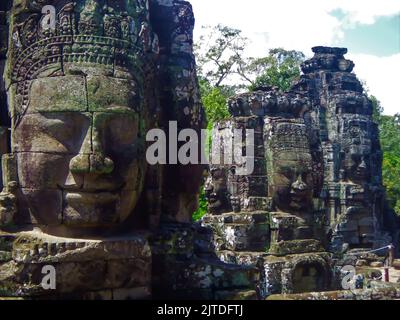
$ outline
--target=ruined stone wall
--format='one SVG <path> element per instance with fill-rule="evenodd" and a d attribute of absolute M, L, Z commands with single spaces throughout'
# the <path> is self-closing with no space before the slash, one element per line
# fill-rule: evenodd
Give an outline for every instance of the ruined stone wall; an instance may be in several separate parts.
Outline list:
<path fill-rule="evenodd" d="M 298 294 L 293 294 L 273 295 L 268 297 L 267 300 L 311 300 L 315 301 L 322 300 L 320 301 L 335 300 L 367 300 L 365 301 L 374 300 L 398 300 L 400 296 L 400 289 L 398 285 L 388 284 L 390 285 L 367 289 L 360 289 L 344 291 L 317 292 Z"/>

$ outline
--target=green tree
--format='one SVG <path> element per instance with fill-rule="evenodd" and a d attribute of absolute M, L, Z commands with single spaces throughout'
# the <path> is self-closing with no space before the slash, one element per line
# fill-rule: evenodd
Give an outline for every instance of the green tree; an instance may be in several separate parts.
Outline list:
<path fill-rule="evenodd" d="M 387 191 L 387 197 L 390 204 L 399 216 L 400 214 L 400 115 L 393 116 L 380 116 L 380 136 L 382 148 L 384 153 L 383 168 L 383 181 Z"/>
<path fill-rule="evenodd" d="M 253 90 L 258 87 L 267 86 L 277 86 L 280 90 L 285 91 L 289 90 L 293 83 L 300 78 L 301 72 L 301 65 L 305 59 L 305 55 L 301 52 L 292 50 L 288 51 L 280 48 L 269 50 L 269 54 L 267 57 L 255 59 L 252 58 L 248 66 L 248 73 L 252 73 L 255 74 L 255 79 L 250 86 L 250 90 Z"/>
<path fill-rule="evenodd" d="M 199 41 L 195 46 L 195 51 L 197 62 L 197 69 L 198 73 L 202 78 L 207 80 L 212 87 L 220 87 L 227 84 L 226 83 L 232 75 L 237 73 L 237 70 L 240 64 L 243 64 L 242 60 L 244 56 L 245 49 L 248 43 L 248 39 L 242 35 L 242 31 L 219 24 L 216 26 L 203 26 L 203 30 L 205 30 L 205 34 L 201 36 Z"/>
<path fill-rule="evenodd" d="M 387 199 L 390 205 L 395 211 L 400 216 L 400 158 L 399 156 L 389 152 L 384 154 L 383 167 L 383 178 L 384 184 L 386 188 L 387 194 Z"/>
<path fill-rule="evenodd" d="M 277 86 L 283 91 L 288 90 L 294 81 L 300 77 L 301 71 L 300 67 L 306 56 L 301 52 L 293 50 L 286 50 L 282 48 L 270 49 L 268 56 L 255 58 L 246 56 L 246 48 L 250 40 L 243 36 L 241 30 L 235 29 L 221 25 L 202 27 L 206 34 L 200 37 L 200 40 L 195 47 L 195 50 L 197 59 L 198 73 L 202 78 L 207 80 L 211 86 L 215 87 L 228 86 L 235 92 L 239 89 L 247 88 L 251 90 L 263 86 Z"/>
<path fill-rule="evenodd" d="M 231 92 L 227 89 L 223 87 L 219 87 L 213 86 L 205 79 L 200 79 L 200 89 L 202 100 L 205 110 L 207 116 L 208 126 L 209 129 L 212 129 L 213 124 L 217 122 L 227 118 L 230 116 L 227 105 L 227 99 L 231 96 Z"/>
<path fill-rule="evenodd" d="M 383 115 L 383 109 L 378 99 L 374 96 L 369 96 L 370 100 L 372 101 L 373 109 L 373 118 L 379 125 L 381 147 L 383 152 L 383 162 L 382 169 L 383 183 L 386 189 L 387 199 L 391 207 L 395 210 L 398 215 L 400 215 L 400 114 L 392 116 Z"/>
<path fill-rule="evenodd" d="M 205 193 L 203 185 L 200 190 L 199 201 L 199 207 L 196 212 L 195 211 L 192 217 L 192 218 L 194 222 L 198 221 L 208 212 L 208 208 L 207 201 L 205 197 Z"/>
<path fill-rule="evenodd" d="M 381 116 L 383 115 L 383 107 L 382 107 L 380 102 L 375 96 L 371 95 L 369 97 L 370 101 L 371 99 L 373 110 L 373 119 L 376 123 L 380 124 L 381 120 Z"/>

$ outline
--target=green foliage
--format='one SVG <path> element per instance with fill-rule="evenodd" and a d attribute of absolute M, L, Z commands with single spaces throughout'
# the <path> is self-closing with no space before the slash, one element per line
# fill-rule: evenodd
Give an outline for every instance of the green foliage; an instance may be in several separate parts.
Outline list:
<path fill-rule="evenodd" d="M 206 214 L 208 210 L 207 201 L 206 202 L 204 187 L 201 187 L 201 191 L 199 197 L 199 207 L 197 211 L 193 214 L 192 218 L 194 222 L 196 222 L 198 221 Z"/>
<path fill-rule="evenodd" d="M 390 205 L 399 216 L 400 214 L 400 115 L 390 116 L 383 115 L 383 109 L 378 99 L 373 96 L 369 96 L 370 100 L 372 101 L 373 109 L 373 118 L 379 125 L 381 147 L 384 154 L 383 159 L 382 171 L 383 183 L 386 188 L 387 199 Z"/>
<path fill-rule="evenodd" d="M 199 75 L 204 78 L 214 87 L 218 87 L 222 86 L 229 76 L 236 73 L 238 65 L 242 63 L 244 52 L 248 39 L 242 36 L 242 31 L 219 24 L 216 26 L 204 26 L 203 29 L 207 31 L 206 35 L 201 36 L 199 41 L 195 46 L 195 50 L 197 61 L 197 70 Z"/>
<path fill-rule="evenodd" d="M 213 124 L 217 122 L 227 118 L 230 116 L 227 105 L 227 101 L 229 97 L 229 93 L 224 88 L 211 86 L 208 81 L 204 80 L 200 80 L 200 88 L 201 92 L 202 100 L 205 110 L 207 117 L 208 124 L 208 128 L 211 129 Z"/>
<path fill-rule="evenodd" d="M 384 153 L 383 168 L 383 181 L 387 191 L 387 197 L 390 204 L 399 216 L 400 214 L 400 115 L 390 116 L 385 116 L 381 115 L 377 117 L 380 129 L 380 135 L 382 150 Z"/>
<path fill-rule="evenodd" d="M 400 156 L 392 153 L 388 152 L 384 154 L 383 167 L 383 176 L 384 184 L 386 188 L 387 192 L 387 198 L 391 206 L 399 216 L 400 214 Z"/>
<path fill-rule="evenodd" d="M 217 87 L 213 86 L 205 79 L 200 78 L 200 88 L 202 100 L 206 112 L 207 120 L 207 142 L 205 147 L 208 153 L 210 153 L 211 147 L 211 139 L 212 137 L 211 132 L 214 124 L 219 121 L 223 120 L 230 117 L 227 105 L 227 100 L 233 93 L 232 89 L 228 87 Z M 199 200 L 199 207 L 197 211 L 193 214 L 193 220 L 196 221 L 200 220 L 208 211 L 206 198 L 205 197 L 204 187 L 202 185 Z"/>
<path fill-rule="evenodd" d="M 372 101 L 373 113 L 373 119 L 376 123 L 380 124 L 381 119 L 380 119 L 383 113 L 383 108 L 380 103 L 380 101 L 374 96 L 372 95 L 368 98 Z"/>
<path fill-rule="evenodd" d="M 250 90 L 254 90 L 258 87 L 267 86 L 277 86 L 280 90 L 285 91 L 289 90 L 293 83 L 300 78 L 301 71 L 300 67 L 302 62 L 306 59 L 303 53 L 293 50 L 289 51 L 279 48 L 270 50 L 269 55 L 266 57 L 257 59 L 253 59 L 248 68 L 257 74 L 256 79 L 250 86 Z"/>
<path fill-rule="evenodd" d="M 379 124 L 380 130 L 380 134 L 382 149 L 385 153 L 392 153 L 400 156 L 400 114 L 393 116 L 380 116 Z"/>
<path fill-rule="evenodd" d="M 205 147 L 208 153 L 210 153 L 211 147 L 211 139 L 212 137 L 211 132 L 214 124 L 219 121 L 223 120 L 230 117 L 227 105 L 227 100 L 233 93 L 231 88 L 223 86 L 221 87 L 217 87 L 213 86 L 205 79 L 200 78 L 200 88 L 202 100 L 205 110 L 207 118 L 207 142 Z M 194 213 L 192 217 L 195 222 L 201 219 L 208 211 L 206 198 L 205 197 L 204 187 L 202 185 L 201 190 L 199 197 L 199 206 L 198 210 Z"/>

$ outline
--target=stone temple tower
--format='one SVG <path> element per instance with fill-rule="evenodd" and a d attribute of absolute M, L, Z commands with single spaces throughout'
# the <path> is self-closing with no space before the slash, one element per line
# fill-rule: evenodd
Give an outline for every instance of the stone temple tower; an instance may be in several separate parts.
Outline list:
<path fill-rule="evenodd" d="M 335 262 L 344 254 L 375 249 L 397 242 L 396 231 L 398 227 L 395 217 L 385 204 L 385 192 L 382 182 L 382 155 L 377 124 L 372 119 L 372 103 L 365 94 L 362 85 L 353 72 L 354 63 L 344 58 L 347 48 L 314 47 L 314 57 L 302 64 L 303 76 L 289 91 L 284 93 L 274 88 L 262 88 L 258 91 L 238 95 L 230 100 L 229 107 L 232 118 L 215 125 L 214 140 L 231 136 L 234 129 L 253 130 L 255 143 L 242 148 L 243 153 L 249 148 L 254 148 L 254 170 L 249 176 L 236 176 L 237 165 L 212 165 L 206 187 L 210 214 L 203 219 L 203 225 L 213 231 L 215 248 L 220 259 L 229 263 L 251 266 L 258 265 L 261 271 L 259 290 L 261 295 L 315 291 L 336 287 Z"/>
<path fill-rule="evenodd" d="M 348 49 L 338 48 L 314 47 L 315 56 L 303 64 L 302 69 L 305 74 L 293 90 L 306 91 L 312 103 L 312 108 L 310 113 L 312 130 L 319 136 L 320 144 L 322 150 L 324 171 L 324 187 L 321 196 L 326 207 L 326 225 L 332 249 L 339 251 L 355 248 L 378 248 L 389 244 L 392 240 L 387 231 L 395 224 L 390 221 L 391 217 L 385 204 L 385 194 L 382 182 L 382 152 L 380 148 L 378 126 L 372 119 L 372 104 L 365 94 L 362 85 L 353 72 L 354 62 L 343 58 Z"/>

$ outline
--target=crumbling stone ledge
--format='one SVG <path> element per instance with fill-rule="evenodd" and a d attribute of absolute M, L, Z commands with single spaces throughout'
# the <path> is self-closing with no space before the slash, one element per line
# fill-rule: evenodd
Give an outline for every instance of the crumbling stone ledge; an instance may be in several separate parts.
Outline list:
<path fill-rule="evenodd" d="M 340 291 L 320 292 L 316 292 L 296 294 L 287 294 L 273 295 L 269 296 L 266 300 L 400 300 L 400 284 L 394 284 L 376 283 L 372 287 L 367 289 L 345 290 Z"/>

